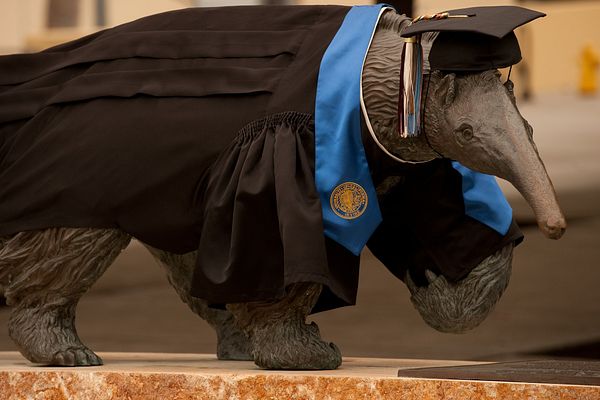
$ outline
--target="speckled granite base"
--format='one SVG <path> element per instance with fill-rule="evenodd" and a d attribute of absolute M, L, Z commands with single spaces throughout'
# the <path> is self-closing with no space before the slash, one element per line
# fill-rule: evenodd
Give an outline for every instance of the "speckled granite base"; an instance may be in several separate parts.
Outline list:
<path fill-rule="evenodd" d="M 399 369 L 442 366 L 464 365 L 469 363 L 449 361 L 374 359 L 346 358 L 342 367 L 336 371 L 316 372 L 287 372 L 265 371 L 258 369 L 251 362 L 223 362 L 210 355 L 134 353 L 101 353 L 106 365 L 99 367 L 75 368 L 48 368 L 32 366 L 16 352 L 0 352 L 0 400 L 41 399 L 55 400 L 174 399 L 180 400 L 195 399 L 255 399 L 259 400 L 292 399 L 381 399 L 426 400 L 449 399 L 556 400 L 600 400 L 600 387 L 567 385 L 445 380 L 396 377 Z"/>

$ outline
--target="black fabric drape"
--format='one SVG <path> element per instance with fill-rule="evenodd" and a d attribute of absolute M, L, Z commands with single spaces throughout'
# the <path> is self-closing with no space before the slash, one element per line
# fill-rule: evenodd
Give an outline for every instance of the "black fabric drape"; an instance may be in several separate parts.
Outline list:
<path fill-rule="evenodd" d="M 178 253 L 195 250 L 200 238 L 205 172 L 244 126 L 270 115 L 291 111 L 313 114 L 317 74 L 321 57 L 345 16 L 348 7 L 320 6 L 316 7 L 248 7 L 194 8 L 155 15 L 94 34 L 38 53 L 0 57 L 0 235 L 55 226 L 120 228 L 155 247 Z"/>
<path fill-rule="evenodd" d="M 506 235 L 502 235 L 478 221 L 465 214 L 461 175 L 452 166 L 450 160 L 436 160 L 421 166 L 415 166 L 409 174 L 404 173 L 398 183 L 378 199 L 384 217 L 383 221 L 368 242 L 367 246 L 373 253 L 394 275 L 403 280 L 408 270 L 416 284 L 426 286 L 425 270 L 428 269 L 437 274 L 442 274 L 451 282 L 456 282 L 463 278 L 484 259 L 512 242 L 518 243 L 522 242 L 523 235 L 514 221 Z"/>
<path fill-rule="evenodd" d="M 307 280 L 324 283 L 325 289 L 316 310 L 355 303 L 359 259 L 323 236 L 320 204 L 314 186 L 314 103 L 318 70 L 324 52 L 350 8 L 319 5 L 315 7 L 238 7 L 189 9 L 154 15 L 34 54 L 0 57 L 0 235 L 50 227 L 120 228 L 153 247 L 177 253 L 198 250 L 199 257 L 192 287 L 193 293 L 214 303 L 263 299 L 281 296 L 288 284 Z"/>
<path fill-rule="evenodd" d="M 321 207 L 314 183 L 314 107 L 317 77 L 321 59 L 349 8 L 327 6 L 295 7 L 250 7 L 198 8 L 158 14 L 34 54 L 0 57 L 0 235 L 52 227 L 119 228 L 153 247 L 176 253 L 199 252 L 191 293 L 214 304 L 272 299 L 282 296 L 288 284 L 306 281 L 323 283 L 324 289 L 314 312 L 355 303 L 360 259 L 322 234 Z M 408 177 L 380 199 L 384 220 L 368 247 L 399 277 L 405 269 L 422 269 L 433 264 L 452 279 L 461 277 L 498 246 L 517 237 L 491 235 L 482 224 L 465 219 L 461 195 L 448 162 L 415 167 L 391 162 L 366 135 L 364 141 L 375 185 L 390 175 Z M 481 233 L 486 240 L 464 240 Z"/>

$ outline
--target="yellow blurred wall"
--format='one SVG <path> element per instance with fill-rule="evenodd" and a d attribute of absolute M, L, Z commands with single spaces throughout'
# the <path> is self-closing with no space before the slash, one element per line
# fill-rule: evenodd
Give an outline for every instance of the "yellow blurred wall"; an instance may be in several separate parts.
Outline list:
<path fill-rule="evenodd" d="M 556 91 L 565 92 L 573 92 L 577 90 L 580 71 L 580 57 L 585 45 L 589 43 L 600 53 L 600 1 L 584 0 L 545 1 L 541 0 L 493 0 L 488 1 L 476 0 L 415 0 L 415 15 L 460 7 L 495 4 L 511 4 L 520 5 L 545 12 L 549 16 L 517 30 L 525 61 L 520 68 L 526 65 L 529 72 L 530 89 L 535 93 Z M 0 0 L 0 54 L 23 51 L 28 45 L 31 50 L 38 50 L 59 41 L 67 40 L 91 32 L 97 28 L 94 24 L 94 0 L 81 0 L 79 28 L 72 30 L 50 33 L 44 29 L 46 14 L 47 0 Z M 111 26 L 155 13 L 200 4 L 208 5 L 257 4 L 260 0 L 107 0 L 107 24 Z M 303 4 L 373 4 L 372 0 L 290 0 L 290 3 Z M 515 78 L 518 87 L 523 75 L 517 68 Z"/>
<path fill-rule="evenodd" d="M 45 21 L 45 0 L 0 0 L 0 54 L 12 53 L 22 51 L 25 38 L 31 34 L 39 32 L 43 28 Z"/>
<path fill-rule="evenodd" d="M 524 6 L 546 12 L 548 16 L 531 25 L 532 86 L 533 92 L 548 91 L 573 92 L 577 89 L 581 70 L 580 59 L 584 46 L 589 43 L 600 53 L 600 2 L 594 1 L 574 1 L 551 2 L 543 1 L 526 1 Z"/>
<path fill-rule="evenodd" d="M 524 61 L 528 67 L 532 93 L 551 92 L 573 92 L 577 90 L 581 70 L 580 59 L 584 46 L 589 43 L 600 53 L 600 2 L 591 0 L 567 0 L 559 1 L 527 0 L 522 1 L 510 0 L 483 1 L 479 0 L 416 0 L 416 6 L 415 15 L 440 11 L 446 9 L 474 6 L 510 4 L 526 7 L 544 12 L 548 16 L 516 30 L 521 45 Z M 519 73 L 515 77 L 518 90 L 519 86 Z"/>
<path fill-rule="evenodd" d="M 107 18 L 107 25 L 112 26 L 117 25 L 149 15 L 190 6 L 193 2 L 178 0 L 106 0 Z"/>
<path fill-rule="evenodd" d="M 343 0 L 329 0 L 331 1 L 324 0 L 318 1 L 320 0 L 298 0 L 293 3 L 302 5 L 319 4 L 326 4 L 349 5 L 362 5 L 373 4 L 376 2 L 369 0 L 356 0 L 352 1 L 352 0 L 347 1 Z"/>

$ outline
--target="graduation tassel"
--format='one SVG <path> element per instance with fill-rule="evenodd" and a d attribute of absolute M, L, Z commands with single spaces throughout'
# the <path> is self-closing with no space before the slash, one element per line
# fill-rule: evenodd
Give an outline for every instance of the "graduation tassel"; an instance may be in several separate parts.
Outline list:
<path fill-rule="evenodd" d="M 399 116 L 398 129 L 399 133 L 402 138 L 413 137 L 420 135 L 420 115 L 423 74 L 423 52 L 421 44 L 421 35 L 417 35 L 405 39 L 402 52 L 400 75 L 400 84 L 398 108 L 398 118 Z M 440 20 L 452 18 L 468 18 L 476 15 L 475 14 L 451 15 L 447 12 L 420 16 L 412 20 L 412 24 L 426 20 Z"/>
<path fill-rule="evenodd" d="M 400 85 L 398 107 L 398 112 L 399 120 L 398 127 L 399 133 L 402 138 L 413 137 L 419 135 L 420 127 L 420 107 L 422 87 L 423 71 L 423 54 L 420 42 L 420 35 L 405 39 L 402 52 L 402 57 L 400 73 Z"/>

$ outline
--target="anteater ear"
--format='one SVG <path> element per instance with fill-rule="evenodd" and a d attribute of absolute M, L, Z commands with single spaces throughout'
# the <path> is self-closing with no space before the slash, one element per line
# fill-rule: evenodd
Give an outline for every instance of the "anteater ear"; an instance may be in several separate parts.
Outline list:
<path fill-rule="evenodd" d="M 449 107 L 455 99 L 456 91 L 456 86 L 455 77 L 456 77 L 454 73 L 449 73 L 444 76 L 441 80 L 436 92 L 436 97 L 441 100 L 444 107 L 445 108 Z"/>

